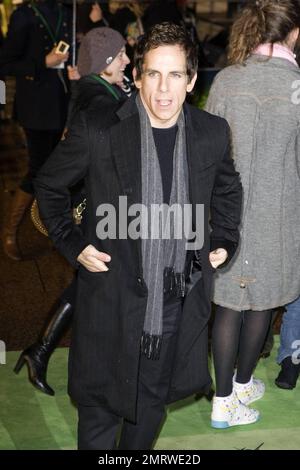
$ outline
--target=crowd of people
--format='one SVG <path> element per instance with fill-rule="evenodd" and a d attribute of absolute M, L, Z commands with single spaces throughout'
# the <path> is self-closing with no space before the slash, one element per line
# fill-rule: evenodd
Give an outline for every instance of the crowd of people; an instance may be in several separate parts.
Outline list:
<path fill-rule="evenodd" d="M 194 27 L 184 24 L 185 2 L 156 2 L 145 10 L 136 2 L 108 2 L 108 7 L 82 4 L 77 36 L 79 47 L 76 66 L 69 61 L 73 50 L 63 53 L 56 50 L 60 40 L 71 44 L 72 28 L 71 9 L 53 0 L 43 0 L 22 4 L 11 16 L 7 37 L 0 49 L 0 75 L 16 77 L 15 114 L 26 135 L 29 158 L 28 172 L 15 194 L 3 235 L 4 252 L 13 260 L 22 261 L 16 235 L 25 212 L 37 197 L 41 217 L 56 248 L 75 267 L 74 279 L 59 300 L 58 308 L 40 339 L 22 352 L 14 370 L 18 372 L 26 363 L 31 383 L 45 393 L 55 395 L 46 378 L 48 360 L 67 328 L 73 325 L 69 361 L 69 394 L 78 405 L 78 449 L 151 449 L 168 404 L 201 391 L 208 393 L 212 383 L 208 367 L 208 325 L 212 302 L 216 305 L 212 335 L 212 350 L 215 374 L 215 389 L 210 426 L 220 429 L 255 423 L 261 416 L 250 404 L 264 397 L 265 384 L 253 374 L 276 310 L 285 306 L 277 361 L 281 369 L 274 383 L 282 389 L 294 389 L 300 374 L 300 278 L 299 273 L 300 233 L 296 226 L 300 216 L 299 106 L 294 93 L 300 73 L 295 55 L 300 28 L 300 0 L 258 0 L 248 2 L 234 21 L 229 38 L 228 65 L 215 77 L 204 112 L 187 103 L 185 97 L 193 91 L 204 60 Z M 153 206 L 191 206 L 190 232 L 178 235 L 178 212 L 170 220 L 170 238 L 150 236 L 156 219 L 146 220 L 141 212 L 134 237 L 127 236 L 133 228 L 133 209 L 140 204 L 150 213 Z M 114 226 L 115 237 L 100 229 L 112 221 L 106 217 L 111 205 L 119 217 Z M 73 223 L 72 208 L 84 201 L 86 206 L 81 225 Z M 201 225 L 204 241 L 199 247 L 191 235 L 199 236 L 198 206 L 203 206 Z M 126 197 L 130 209 L 124 237 L 125 208 L 119 207 L 119 197 Z M 117 443 L 118 426 L 123 426 Z"/>

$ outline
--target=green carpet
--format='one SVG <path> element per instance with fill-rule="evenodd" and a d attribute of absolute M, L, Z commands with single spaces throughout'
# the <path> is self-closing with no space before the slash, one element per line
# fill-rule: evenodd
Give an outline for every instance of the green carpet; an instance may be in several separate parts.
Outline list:
<path fill-rule="evenodd" d="M 255 375 L 266 383 L 266 393 L 263 399 L 253 404 L 261 413 L 261 420 L 257 423 L 246 426 L 235 427 L 225 430 L 213 430 L 210 426 L 210 413 L 211 405 L 205 397 L 197 401 L 193 398 L 171 406 L 168 411 L 168 416 L 156 445 L 156 449 L 188 450 L 199 449 L 253 449 L 257 448 L 285 450 L 300 449 L 300 384 L 292 391 L 279 390 L 273 383 L 279 369 L 275 361 L 276 347 L 271 358 L 260 360 Z M 15 352 L 7 353 L 6 364 L 0 366 L 0 450 L 33 449 L 37 450 L 54 449 L 76 449 L 76 429 L 77 421 L 76 410 L 69 400 L 66 391 L 68 349 L 60 348 L 54 354 L 50 364 L 48 375 L 49 384 L 55 388 L 56 393 L 55 397 L 49 397 L 34 389 L 27 380 L 27 373 L 24 367 L 18 376 L 11 372 L 19 353 Z"/>

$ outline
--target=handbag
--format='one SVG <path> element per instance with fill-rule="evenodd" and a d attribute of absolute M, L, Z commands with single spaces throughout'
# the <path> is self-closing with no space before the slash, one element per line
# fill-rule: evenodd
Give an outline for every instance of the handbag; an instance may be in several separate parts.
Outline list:
<path fill-rule="evenodd" d="M 36 229 L 41 233 L 46 236 L 48 236 L 48 232 L 42 221 L 40 217 L 37 201 L 35 198 L 32 204 L 30 212 L 31 216 L 31 219 Z M 74 222 L 76 225 L 80 225 L 82 221 L 82 214 L 86 208 L 86 199 L 84 199 L 79 205 L 73 208 L 73 218 Z"/>

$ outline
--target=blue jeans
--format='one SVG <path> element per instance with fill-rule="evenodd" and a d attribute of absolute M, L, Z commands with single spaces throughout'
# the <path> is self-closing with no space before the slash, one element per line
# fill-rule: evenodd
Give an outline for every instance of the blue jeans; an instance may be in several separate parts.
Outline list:
<path fill-rule="evenodd" d="M 300 296 L 295 301 L 291 303 L 286 306 L 286 311 L 283 316 L 283 318 L 280 335 L 280 346 L 278 350 L 277 362 L 280 364 L 286 357 L 290 356 L 298 350 L 298 357 L 300 357 Z M 298 343 L 293 343 L 296 341 Z"/>

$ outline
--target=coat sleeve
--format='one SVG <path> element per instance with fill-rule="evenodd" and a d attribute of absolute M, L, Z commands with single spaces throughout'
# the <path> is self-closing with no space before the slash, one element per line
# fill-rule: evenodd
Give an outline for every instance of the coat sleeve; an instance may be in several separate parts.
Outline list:
<path fill-rule="evenodd" d="M 229 262 L 237 248 L 239 240 L 239 229 L 242 201 L 242 187 L 239 174 L 235 169 L 233 160 L 231 156 L 230 131 L 228 123 L 223 119 L 221 120 L 223 131 L 220 136 L 220 140 L 224 143 L 224 148 L 217 166 L 215 182 L 212 195 L 211 204 L 211 217 L 210 224 L 212 229 L 211 236 L 211 251 L 220 248 L 225 248 L 228 253 L 228 257 L 227 262 Z M 223 140 L 221 137 L 223 132 Z"/>
<path fill-rule="evenodd" d="M 24 8 L 18 8 L 11 16 L 8 33 L 3 45 L 0 50 L 0 71 L 1 75 L 8 75 L 24 77 L 36 78 L 40 71 L 46 68 L 44 56 L 39 59 L 31 57 L 27 53 L 27 46 L 32 26 L 28 13 L 24 12 Z"/>
<path fill-rule="evenodd" d="M 72 215 L 72 209 L 70 188 L 81 180 L 86 176 L 88 169 L 89 154 L 88 133 L 84 113 L 79 113 L 74 120 L 65 140 L 60 142 L 54 151 L 39 172 L 34 183 L 40 214 L 43 221 L 48 230 L 49 235 L 56 247 L 67 259 L 73 266 L 78 267 L 77 257 L 85 247 L 89 244 L 80 227 L 74 223 Z"/>

